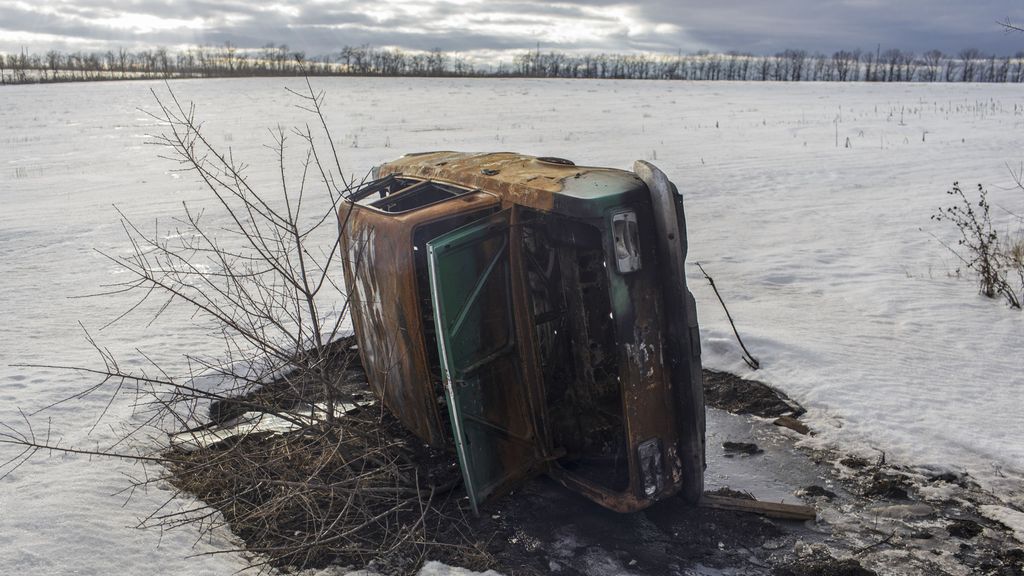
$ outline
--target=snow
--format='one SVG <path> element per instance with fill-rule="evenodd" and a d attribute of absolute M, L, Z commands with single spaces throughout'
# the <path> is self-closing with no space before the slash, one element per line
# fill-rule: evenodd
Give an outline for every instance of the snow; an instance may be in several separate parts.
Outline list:
<path fill-rule="evenodd" d="M 488 570 L 484 572 L 476 572 L 464 568 L 451 566 L 432 560 L 427 560 L 416 576 L 502 576 L 493 570 Z M 308 570 L 301 573 L 305 576 L 378 576 L 377 572 L 369 569 L 352 571 L 349 567 L 332 567 L 319 570 Z"/>
<path fill-rule="evenodd" d="M 983 515 L 1002 524 L 1013 532 L 1014 537 L 1019 543 L 1024 543 L 1024 513 L 1004 506 L 994 505 L 983 505 L 979 509 Z"/>
<path fill-rule="evenodd" d="M 485 572 L 475 572 L 463 568 L 453 567 L 434 561 L 427 561 L 418 573 L 418 576 L 500 576 L 496 572 L 489 570 Z"/>
<path fill-rule="evenodd" d="M 806 443 L 865 453 L 932 470 L 965 471 L 1012 506 L 1024 506 L 1024 443 L 1019 441 L 1024 315 L 979 296 L 971 280 L 956 277 L 957 262 L 931 235 L 953 242 L 956 231 L 929 220 L 953 181 L 987 184 L 994 204 L 1024 213 L 1024 193 L 1010 189 L 1008 166 L 1021 162 L 1024 95 L 1016 85 L 798 84 L 341 78 L 314 80 L 327 94 L 327 114 L 344 165 L 356 174 L 408 152 L 441 149 L 477 151 L 510 150 L 628 169 L 636 158 L 652 161 L 666 172 L 685 194 L 690 246 L 689 280 L 699 305 L 705 365 L 768 382 L 808 408 L 805 420 L 817 434 Z M 9 367 L 9 363 L 95 365 L 99 360 L 82 337 L 78 321 L 129 365 L 144 366 L 136 347 L 170 368 L 181 370 L 183 353 L 217 354 L 209 325 L 174 307 L 150 326 L 143 310 L 106 329 L 99 329 L 133 302 L 129 297 L 77 298 L 118 280 L 118 269 L 93 249 L 119 254 L 129 249 L 111 203 L 142 224 L 180 214 L 181 202 L 203 203 L 200 187 L 143 143 L 156 123 L 136 108 L 154 108 L 149 89 L 162 90 L 162 83 L 136 82 L 4 87 L 0 95 L 0 362 L 0 421 L 17 425 L 20 415 L 59 400 L 93 381 L 66 371 Z M 171 495 L 156 486 L 125 501 L 126 476 L 141 471 L 130 464 L 56 455 L 30 461 L 0 483 L 0 565 L 23 575 L 136 572 L 141 565 L 161 574 L 225 574 L 245 565 L 234 553 L 185 557 L 232 547 L 227 534 L 212 542 L 185 528 L 161 534 L 132 527 Z M 302 85 L 292 78 L 172 82 L 180 99 L 194 100 L 212 138 L 249 162 L 252 182 L 277 183 L 267 128 L 309 121 L 283 87 Z M 133 417 L 128 398 L 115 402 L 107 419 L 89 433 L 107 398 L 100 396 L 58 406 L 34 420 L 37 432 L 45 433 L 47 416 L 65 446 L 109 446 L 118 431 L 107 426 Z M 754 373 L 743 364 L 723 311 L 693 263 L 699 261 L 714 278 L 748 346 L 764 367 Z M 1015 230 L 1021 225 L 997 208 L 1000 229 Z"/>

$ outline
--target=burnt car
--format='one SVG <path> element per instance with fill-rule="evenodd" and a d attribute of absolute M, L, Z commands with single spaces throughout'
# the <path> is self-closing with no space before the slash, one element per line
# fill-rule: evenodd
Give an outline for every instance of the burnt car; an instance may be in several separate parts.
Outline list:
<path fill-rule="evenodd" d="M 374 393 L 403 424 L 432 446 L 454 446 L 474 513 L 484 500 L 510 489 L 532 475 L 546 473 L 565 486 L 613 510 L 629 513 L 676 494 L 695 504 L 703 493 L 705 419 L 696 304 L 685 283 L 684 264 L 687 248 L 682 196 L 662 172 L 648 162 L 636 161 L 633 171 L 576 166 L 568 160 L 501 153 L 434 152 L 408 155 L 375 168 L 374 179 L 358 188 L 339 211 L 344 274 L 361 358 Z"/>

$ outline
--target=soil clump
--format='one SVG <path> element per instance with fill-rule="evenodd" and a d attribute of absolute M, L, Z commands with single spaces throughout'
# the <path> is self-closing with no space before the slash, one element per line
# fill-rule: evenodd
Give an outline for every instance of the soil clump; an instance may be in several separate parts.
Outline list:
<path fill-rule="evenodd" d="M 705 403 L 709 406 L 735 414 L 751 414 L 762 417 L 775 418 L 786 415 L 796 418 L 803 414 L 805 410 L 780 392 L 759 381 L 745 379 L 729 373 L 703 369 Z"/>

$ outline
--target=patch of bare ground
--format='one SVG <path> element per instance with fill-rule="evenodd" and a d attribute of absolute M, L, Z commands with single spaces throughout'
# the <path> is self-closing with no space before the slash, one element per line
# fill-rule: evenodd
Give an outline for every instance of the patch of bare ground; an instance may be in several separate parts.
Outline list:
<path fill-rule="evenodd" d="M 171 484 L 217 510 L 232 532 L 242 539 L 246 551 L 258 554 L 257 565 L 285 570 L 323 567 L 331 564 L 372 567 L 383 574 L 412 574 L 429 558 L 474 569 L 486 569 L 496 564 L 487 551 L 487 539 L 478 537 L 460 501 L 461 476 L 453 453 L 427 447 L 373 401 L 351 337 L 335 342 L 329 359 L 338 374 L 333 391 L 307 379 L 285 376 L 243 396 L 218 400 L 210 405 L 210 425 L 230 423 L 254 407 L 277 414 L 323 399 L 324 394 L 360 405 L 332 424 L 322 422 L 286 433 L 258 432 L 237 436 L 195 450 L 190 445 L 168 451 Z"/>
<path fill-rule="evenodd" d="M 710 370 L 705 373 L 707 403 L 749 416 L 757 437 L 735 439 L 749 466 L 775 468 L 814 483 L 793 481 L 792 494 L 817 507 L 818 519 L 806 522 L 777 520 L 734 511 L 690 507 L 674 497 L 636 514 L 619 514 L 604 509 L 542 476 L 485 506 L 479 519 L 469 514 L 454 454 L 427 448 L 374 403 L 350 413 L 333 428 L 311 428 L 283 435 L 255 435 L 176 455 L 180 463 L 172 466 L 175 484 L 216 508 L 262 563 L 286 570 L 336 565 L 365 566 L 383 575 L 414 574 L 427 559 L 478 570 L 493 569 L 508 575 L 557 574 L 571 576 L 614 574 L 758 574 L 775 576 L 904 574 L 1024 576 L 1024 555 L 1002 526 L 980 515 L 978 506 L 997 501 L 961 475 L 923 473 L 846 454 L 793 450 L 795 436 L 770 424 L 777 415 L 799 416 L 803 409 L 763 384 Z M 345 398 L 371 398 L 350 356 L 341 365 L 354 372 L 341 379 Z M 271 384 L 258 393 L 274 395 L 284 405 L 300 401 L 302 390 Z M 716 494 L 738 498 L 753 498 L 746 492 L 722 488 Z M 230 415 L 234 407 L 218 406 L 213 412 Z M 730 447 L 708 445 L 708 450 L 730 451 Z"/>
<path fill-rule="evenodd" d="M 231 530 L 244 541 L 247 551 L 258 553 L 266 565 L 284 569 L 320 567 L 332 564 L 365 566 L 371 564 L 385 574 L 412 574 L 427 557 L 477 570 L 495 565 L 486 550 L 486 540 L 478 539 L 455 491 L 462 480 L 452 455 L 423 446 L 394 420 L 369 406 L 347 416 L 344 426 L 318 426 L 282 435 L 259 433 L 224 441 L 205 449 L 167 454 L 175 460 L 171 467 L 174 486 L 192 494 L 219 511 Z"/>
<path fill-rule="evenodd" d="M 745 379 L 729 373 L 705 369 L 703 373 L 705 402 L 709 406 L 721 409 L 734 414 L 751 414 L 756 416 L 777 418 L 786 415 L 797 418 L 806 411 L 779 391 L 759 381 Z"/>

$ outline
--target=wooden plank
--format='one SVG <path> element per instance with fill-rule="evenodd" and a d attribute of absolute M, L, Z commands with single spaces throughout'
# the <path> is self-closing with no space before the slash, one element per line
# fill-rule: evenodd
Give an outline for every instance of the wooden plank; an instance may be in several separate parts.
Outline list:
<path fill-rule="evenodd" d="M 705 508 L 734 511 L 758 514 L 771 518 L 801 521 L 816 519 L 816 510 L 811 506 L 780 503 L 767 502 L 709 494 L 705 493 L 702 497 L 699 505 Z"/>

